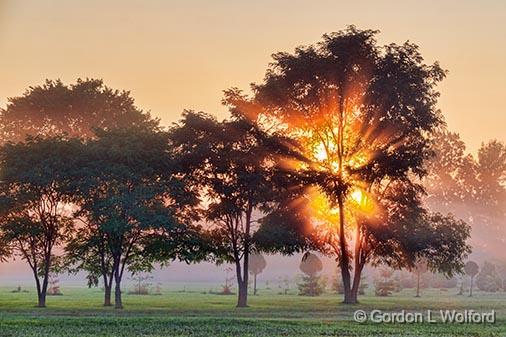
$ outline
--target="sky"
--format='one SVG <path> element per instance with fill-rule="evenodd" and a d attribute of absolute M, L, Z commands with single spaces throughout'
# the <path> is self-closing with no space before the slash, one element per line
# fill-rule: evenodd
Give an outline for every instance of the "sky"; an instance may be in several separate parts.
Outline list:
<path fill-rule="evenodd" d="M 471 152 L 475 152 L 482 141 L 493 138 L 504 140 L 506 117 L 503 101 L 506 73 L 506 1 L 299 1 L 167 1 L 26 0 L 20 1 L 0 0 L 0 106 L 4 106 L 7 97 L 20 95 L 30 85 L 40 84 L 47 78 L 73 82 L 79 77 L 103 78 L 110 87 L 130 90 L 140 108 L 150 111 L 166 125 L 176 121 L 184 109 L 202 110 L 223 117 L 227 111 L 220 103 L 223 90 L 233 86 L 248 89 L 250 82 L 261 82 L 272 53 L 279 51 L 293 51 L 296 46 L 317 42 L 324 33 L 342 29 L 351 23 L 362 29 L 379 29 L 378 41 L 382 44 L 409 40 L 418 44 L 427 62 L 439 61 L 450 73 L 439 88 L 442 94 L 439 105 L 453 131 L 459 132 Z"/>
<path fill-rule="evenodd" d="M 506 85 L 506 1 L 388 1 L 384 0 L 370 1 L 224 1 L 168 1 L 26 0 L 20 1 L 0 0 L 0 106 L 5 106 L 6 98 L 21 95 L 28 86 L 41 84 L 47 78 L 72 83 L 78 78 L 102 78 L 110 87 L 130 90 L 139 107 L 149 111 L 166 125 L 176 121 L 184 109 L 202 110 L 222 117 L 226 116 L 226 110 L 220 103 L 223 90 L 235 86 L 247 90 L 250 83 L 261 81 L 273 52 L 292 51 L 297 45 L 316 43 L 324 33 L 341 30 L 351 23 L 362 29 L 379 29 L 378 41 L 382 44 L 409 40 L 418 44 L 427 63 L 437 61 L 450 72 L 439 88 L 441 92 L 439 107 L 444 113 L 450 129 L 459 133 L 471 152 L 475 152 L 483 141 L 493 138 L 505 141 L 506 112 L 503 104 Z M 175 264 L 165 278 L 177 280 L 201 274 L 217 279 L 221 277 L 224 268 L 205 265 L 196 268 Z M 297 257 L 268 260 L 271 275 L 283 275 L 283 268 L 297 269 L 298 261 Z M 18 269 L 29 279 L 28 269 L 22 263 L 8 266 L 0 264 L 0 278 L 11 280 L 17 274 L 4 271 Z"/>

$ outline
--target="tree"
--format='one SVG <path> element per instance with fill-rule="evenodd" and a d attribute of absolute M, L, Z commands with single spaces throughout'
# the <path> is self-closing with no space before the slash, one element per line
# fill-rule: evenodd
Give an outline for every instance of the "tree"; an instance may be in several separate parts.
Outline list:
<path fill-rule="evenodd" d="M 469 236 L 469 229 L 466 224 L 451 217 L 427 212 L 422 205 L 423 188 L 418 181 L 425 175 L 424 162 L 431 157 L 429 134 L 444 123 L 436 107 L 439 94 L 434 87 L 446 76 L 438 64 L 426 65 L 415 44 L 378 46 L 374 37 L 377 31 L 359 30 L 352 26 L 346 30 L 324 35 L 322 41 L 315 45 L 298 47 L 293 54 L 277 53 L 262 83 L 253 85 L 253 97 L 248 97 L 237 89 L 227 90 L 225 99 L 233 111 L 265 125 L 269 129 L 279 129 L 281 133 L 299 143 L 297 149 L 306 160 L 278 158 L 278 165 L 291 168 L 293 176 L 298 176 L 295 184 L 300 195 L 282 204 L 278 215 L 264 221 L 266 234 L 262 238 L 273 235 L 285 241 L 274 244 L 282 251 L 290 253 L 288 246 L 313 241 L 320 251 L 337 257 L 343 280 L 345 303 L 356 303 L 362 271 L 366 263 L 384 263 L 396 267 L 412 267 L 416 259 L 435 252 L 439 258 L 429 261 L 429 268 L 452 273 L 462 268 L 462 260 L 470 250 L 465 241 Z M 300 232 L 297 234 L 283 234 L 286 229 Z M 443 238 L 439 231 L 446 231 L 449 236 Z M 313 229 L 308 237 L 308 227 Z"/>
<path fill-rule="evenodd" d="M 4 262 L 10 257 L 12 252 L 10 250 L 9 243 L 3 240 L 0 240 L 0 262 Z"/>
<path fill-rule="evenodd" d="M 0 152 L 1 160 L 0 199 L 0 242 L 5 242 L 14 253 L 19 256 L 29 264 L 35 280 L 38 298 L 38 307 L 46 307 L 46 297 L 50 273 L 56 265 L 55 247 L 65 242 L 69 236 L 73 225 L 72 221 L 71 200 L 68 188 L 72 180 L 70 174 L 72 168 L 81 166 L 80 157 L 80 142 L 76 140 L 66 140 L 59 137 L 46 139 L 36 138 L 29 139 L 26 143 L 13 144 L 9 143 L 3 146 Z"/>
<path fill-rule="evenodd" d="M 481 201 L 484 204 L 494 213 L 502 216 L 506 215 L 505 208 L 506 210 L 506 145 L 498 140 L 494 140 L 484 143 L 483 142 L 478 152 L 478 178 L 480 185 L 478 190 Z"/>
<path fill-rule="evenodd" d="M 249 267 L 249 272 L 254 276 L 253 291 L 254 289 L 253 294 L 257 296 L 257 275 L 261 273 L 265 269 L 266 265 L 266 261 L 262 254 L 253 254 L 250 256 Z"/>
<path fill-rule="evenodd" d="M 416 266 L 415 264 L 414 272 L 416 276 L 417 280 L 416 290 L 416 294 L 415 297 L 420 297 L 420 281 L 422 274 L 426 273 L 428 270 L 426 261 L 422 261 L 424 260 L 420 261 L 417 261 Z"/>
<path fill-rule="evenodd" d="M 379 270 L 377 279 L 375 281 L 375 295 L 383 297 L 389 296 L 395 288 L 395 280 L 393 279 L 394 269 L 384 267 Z"/>
<path fill-rule="evenodd" d="M 140 295 L 148 295 L 149 293 L 149 288 L 151 284 L 152 283 L 148 282 L 154 278 L 150 275 L 146 275 L 139 274 L 132 276 L 131 280 L 134 281 L 134 290 L 130 292 L 131 294 Z"/>
<path fill-rule="evenodd" d="M 479 273 L 476 278 L 476 285 L 480 290 L 490 292 L 497 292 L 502 286 L 502 280 L 497 273 L 495 264 L 491 263 L 492 262 L 485 261 Z"/>
<path fill-rule="evenodd" d="M 464 144 L 458 135 L 443 128 L 433 134 L 432 140 L 435 156 L 425 164 L 429 175 L 423 180 L 427 193 L 424 200 L 432 211 L 449 212 L 462 219 L 466 219 L 474 228 L 472 240 L 475 248 L 479 247 L 483 254 L 495 256 L 500 248 L 505 237 L 505 233 L 501 225 L 506 204 L 506 187 L 504 178 L 506 174 L 506 146 L 497 140 L 493 140 L 482 144 L 476 156 L 466 153 Z"/>
<path fill-rule="evenodd" d="M 69 137 L 82 137 L 89 138 L 94 136 L 94 129 L 107 129 L 146 125 L 153 127 L 157 125 L 158 121 L 151 118 L 149 114 L 143 112 L 134 105 L 134 100 L 128 91 L 113 90 L 105 85 L 102 80 L 94 79 L 78 79 L 75 84 L 66 85 L 60 80 L 46 80 L 43 85 L 29 87 L 21 96 L 9 98 L 5 109 L 0 110 L 0 143 L 10 141 L 15 142 L 24 141 L 27 136 L 35 136 L 50 137 L 65 134 Z"/>
<path fill-rule="evenodd" d="M 473 284 L 474 278 L 478 273 L 479 271 L 479 267 L 477 263 L 473 261 L 469 261 L 465 264 L 464 269 L 465 273 L 470 277 L 470 295 L 468 296 L 472 297 Z"/>
<path fill-rule="evenodd" d="M 301 262 L 299 266 L 300 270 L 305 274 L 303 277 L 302 281 L 299 285 L 299 291 L 300 295 L 313 296 L 319 296 L 323 292 L 323 288 L 318 274 L 322 271 L 323 267 L 322 261 L 315 254 L 309 253 L 304 255 Z"/>
<path fill-rule="evenodd" d="M 255 243 L 252 239 L 256 222 L 263 215 L 254 212 L 267 212 L 280 195 L 278 187 L 284 185 L 280 183 L 284 176 L 272 164 L 276 156 L 281 155 L 284 148 L 276 137 L 259 129 L 256 124 L 238 115 L 233 114 L 231 119 L 220 122 L 203 113 L 186 112 L 180 122 L 171 130 L 171 139 L 177 157 L 183 159 L 180 166 L 191 177 L 193 188 L 200 191 L 201 206 L 200 213 L 210 226 L 210 235 L 214 248 L 212 253 L 218 261 L 225 261 L 235 264 L 238 289 L 237 307 L 247 307 L 247 293 L 250 255 L 255 249 Z"/>
<path fill-rule="evenodd" d="M 426 167 L 428 174 L 424 181 L 424 185 L 427 192 L 426 201 L 431 209 L 442 212 L 453 211 L 462 204 L 475 204 L 479 183 L 477 179 L 478 175 L 478 168 L 474 158 L 470 155 L 466 153 L 466 148 L 464 143 L 458 134 L 449 131 L 444 127 L 432 134 L 432 148 L 435 155 L 426 162 Z"/>
<path fill-rule="evenodd" d="M 115 285 L 114 300 L 116 309 L 122 308 L 121 283 L 125 270 L 135 273 L 152 270 L 154 262 L 164 262 L 177 258 L 188 262 L 202 256 L 200 242 L 197 235 L 198 228 L 189 224 L 191 216 L 187 213 L 196 200 L 194 194 L 188 190 L 183 178 L 174 174 L 177 162 L 171 155 L 167 134 L 142 127 L 129 128 L 98 132 L 96 139 L 86 143 L 85 156 L 85 164 L 73 172 L 73 179 L 77 192 L 74 196 L 74 201 L 79 207 L 77 214 L 84 225 L 80 227 L 66 249 L 79 264 L 79 268 L 83 268 L 93 275 L 100 275 L 104 281 L 105 295 L 104 304 L 109 305 L 113 279 Z"/>

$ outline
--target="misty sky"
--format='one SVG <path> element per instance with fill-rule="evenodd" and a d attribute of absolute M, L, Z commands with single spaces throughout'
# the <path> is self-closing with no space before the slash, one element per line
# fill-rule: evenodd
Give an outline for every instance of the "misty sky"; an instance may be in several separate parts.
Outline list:
<path fill-rule="evenodd" d="M 20 95 L 28 86 L 40 84 L 47 78 L 73 82 L 79 77 L 103 78 L 110 87 L 131 90 L 138 106 L 161 118 L 163 124 L 168 125 L 178 118 L 183 109 L 194 109 L 225 116 L 227 111 L 220 105 L 223 89 L 235 86 L 246 89 L 251 82 L 261 81 L 272 52 L 291 51 L 298 45 L 316 42 L 323 33 L 343 29 L 348 25 L 381 30 L 380 43 L 412 41 L 420 45 L 422 53 L 428 62 L 439 61 L 450 73 L 439 89 L 442 93 L 439 105 L 447 119 L 450 129 L 459 133 L 473 153 L 483 141 L 494 137 L 504 141 L 506 118 L 503 102 L 506 73 L 506 1 L 233 1 L 136 1 L 0 0 L 0 106 L 4 106 L 7 97 Z M 223 269 L 207 265 L 198 267 L 173 266 L 178 277 L 200 275 L 216 279 Z M 273 259 L 265 272 L 281 274 L 298 267 L 297 258 Z M 22 264 L 10 265 L 0 265 L 0 282 L 18 277 L 19 273 L 29 278 L 28 268 Z"/>

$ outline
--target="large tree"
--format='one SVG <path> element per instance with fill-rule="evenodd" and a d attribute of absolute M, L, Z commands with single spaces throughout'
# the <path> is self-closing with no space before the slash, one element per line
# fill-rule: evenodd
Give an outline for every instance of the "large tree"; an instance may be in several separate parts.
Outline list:
<path fill-rule="evenodd" d="M 46 80 L 44 84 L 30 87 L 20 96 L 9 98 L 6 107 L 0 110 L 0 143 L 24 141 L 27 136 L 41 136 L 45 137 L 65 134 L 70 137 L 93 137 L 95 128 L 106 129 L 145 125 L 156 126 L 157 121 L 152 119 L 149 114 L 145 113 L 135 106 L 133 99 L 128 91 L 115 90 L 105 85 L 103 81 L 98 79 L 78 79 L 76 83 L 68 85 L 59 80 Z"/>
<path fill-rule="evenodd" d="M 115 308 L 122 308 L 121 283 L 126 269 L 135 272 L 152 270 L 154 262 L 164 262 L 177 257 L 191 262 L 196 259 L 199 251 L 198 230 L 188 224 L 190 217 L 186 211 L 197 201 L 180 176 L 174 175 L 174 166 L 176 162 L 171 155 L 167 134 L 149 129 L 135 127 L 98 132 L 96 139 L 88 142 L 85 147 L 85 165 L 73 172 L 75 190 L 74 201 L 79 207 L 77 215 L 83 224 L 77 228 L 73 238 L 67 247 L 71 260 L 77 263 L 77 267 L 89 271 L 91 280 L 101 277 L 104 283 L 105 293 L 104 304 L 109 306 L 113 280 L 115 285 Z"/>
<path fill-rule="evenodd" d="M 201 214 L 210 226 L 210 234 L 215 247 L 214 253 L 218 260 L 234 263 L 238 287 L 238 307 L 247 306 L 247 294 L 250 253 L 256 250 L 251 237 L 256 229 L 257 220 L 262 216 L 262 212 L 268 211 L 279 197 L 280 180 L 284 179 L 281 171 L 273 165 L 275 157 L 287 149 L 279 139 L 262 131 L 251 121 L 240 116 L 233 115 L 231 119 L 221 122 L 203 113 L 186 112 L 179 124 L 172 129 L 171 138 L 177 157 L 182 158 L 181 167 L 192 179 L 194 188 L 200 190 L 201 206 Z"/>
<path fill-rule="evenodd" d="M 279 160 L 280 165 L 292 167 L 293 173 L 303 177 L 306 187 L 298 198 L 284 204 L 278 220 L 292 222 L 291 228 L 296 227 L 310 233 L 322 250 L 335 256 L 339 262 L 344 288 L 344 303 L 356 303 L 362 269 L 367 262 L 384 263 L 397 267 L 410 266 L 422 255 L 439 255 L 428 268 L 443 269 L 450 274 L 462 267 L 462 259 L 469 249 L 465 242 L 470 233 L 467 225 L 448 217 L 428 214 L 421 206 L 422 187 L 417 181 L 426 174 L 422 163 L 432 156 L 428 135 L 442 124 L 442 118 L 436 107 L 439 94 L 435 89 L 436 84 L 444 78 L 445 72 L 438 64 L 426 65 L 415 44 L 409 43 L 380 46 L 375 39 L 376 31 L 355 29 L 352 25 L 347 30 L 324 35 L 323 40 L 315 45 L 298 47 L 294 53 L 276 53 L 263 82 L 252 86 L 253 97 L 249 98 L 236 89 L 228 90 L 226 100 L 233 110 L 272 129 L 277 128 L 299 143 L 306 161 Z M 303 220 L 300 226 L 295 225 L 295 220 Z M 442 232 L 448 233 L 446 239 L 441 237 Z M 280 237 L 294 239 L 289 234 Z"/>
<path fill-rule="evenodd" d="M 25 143 L 3 145 L 0 153 L 1 159 L 0 198 L 0 242 L 6 243 L 10 249 L 28 263 L 35 279 L 38 298 L 38 306 L 42 307 L 46 306 L 46 295 L 50 272 L 56 263 L 55 248 L 64 242 L 69 237 L 72 226 L 72 211 L 71 200 L 68 188 L 72 179 L 69 174 L 74 166 L 80 166 L 80 141 L 69 141 L 58 137 L 46 139 L 30 139 Z"/>

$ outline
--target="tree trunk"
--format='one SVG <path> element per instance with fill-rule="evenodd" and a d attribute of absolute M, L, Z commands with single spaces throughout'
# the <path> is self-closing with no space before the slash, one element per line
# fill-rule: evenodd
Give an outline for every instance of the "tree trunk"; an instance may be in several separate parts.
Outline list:
<path fill-rule="evenodd" d="M 247 307 L 247 281 L 245 281 L 245 277 L 240 275 L 242 275 L 241 267 L 241 263 L 238 259 L 236 262 L 236 271 L 238 290 L 238 296 L 237 307 Z"/>
<path fill-rule="evenodd" d="M 468 296 L 472 297 L 473 295 L 472 296 L 473 285 L 473 281 L 474 277 L 475 276 L 471 277 L 470 291 L 470 295 Z"/>
<path fill-rule="evenodd" d="M 106 283 L 104 286 L 104 306 L 112 306 L 111 298 L 112 292 L 112 285 Z"/>
<path fill-rule="evenodd" d="M 32 270 L 34 275 L 36 286 L 38 301 L 37 307 L 45 307 L 46 305 L 45 300 L 45 296 L 42 296 L 42 290 L 39 278 L 37 274 L 36 268 L 35 266 Z"/>
<path fill-rule="evenodd" d="M 354 300 L 351 287 L 351 278 L 349 268 L 349 258 L 347 250 L 346 239 L 344 225 L 344 206 L 343 197 L 341 193 L 338 194 L 339 218 L 339 244 L 341 252 L 340 265 L 344 291 L 344 303 L 349 304 L 356 304 L 356 297 Z"/>
<path fill-rule="evenodd" d="M 120 284 L 118 283 L 116 283 L 115 288 L 115 309 L 123 309 L 122 301 Z"/>
<path fill-rule="evenodd" d="M 238 298 L 237 307 L 247 307 L 247 282 L 246 284 L 243 280 L 242 282 L 238 284 Z"/>
<path fill-rule="evenodd" d="M 349 300 L 350 300 L 350 303 L 358 303 L 358 294 L 360 287 L 361 278 L 361 274 L 363 270 L 364 264 L 361 260 L 360 262 L 355 263 L 355 267 L 353 279 L 353 285 L 351 289 L 351 292 Z M 354 258 L 358 260 L 358 255 Z"/>
<path fill-rule="evenodd" d="M 45 289 L 43 285 L 41 287 L 41 285 L 38 277 L 36 277 L 37 292 L 38 298 L 38 302 L 37 307 L 46 307 L 46 302 L 47 284 Z"/>
<path fill-rule="evenodd" d="M 38 294 L 38 305 L 36 306 L 43 308 L 41 307 L 46 307 L 46 292 L 42 291 L 42 292 Z"/>
<path fill-rule="evenodd" d="M 235 253 L 236 259 L 236 269 L 238 284 L 238 298 L 237 307 L 247 307 L 248 286 L 249 266 L 250 235 L 251 221 L 252 207 L 249 203 L 246 213 L 244 246 L 243 262 L 242 271 L 241 270 L 241 265 L 237 252 Z"/>
<path fill-rule="evenodd" d="M 420 273 L 417 273 L 417 285 L 416 296 L 414 297 L 420 297 Z"/>
<path fill-rule="evenodd" d="M 43 281 L 41 292 L 39 296 L 38 306 L 41 307 L 46 307 L 46 299 L 48 283 L 48 275 L 45 275 Z"/>
<path fill-rule="evenodd" d="M 123 309 L 121 291 L 121 277 L 119 274 L 119 270 L 115 271 L 114 280 L 115 278 L 115 309 Z"/>
<path fill-rule="evenodd" d="M 38 298 L 38 307 L 46 307 L 46 299 L 48 283 L 49 273 L 49 259 L 46 258 L 46 260 L 44 268 L 44 273 L 42 282 L 41 286 L 40 281 L 36 270 L 34 270 L 34 273 L 36 281 Z"/>
<path fill-rule="evenodd" d="M 256 295 L 257 295 L 257 274 L 254 274 L 254 290 L 253 294 Z"/>

